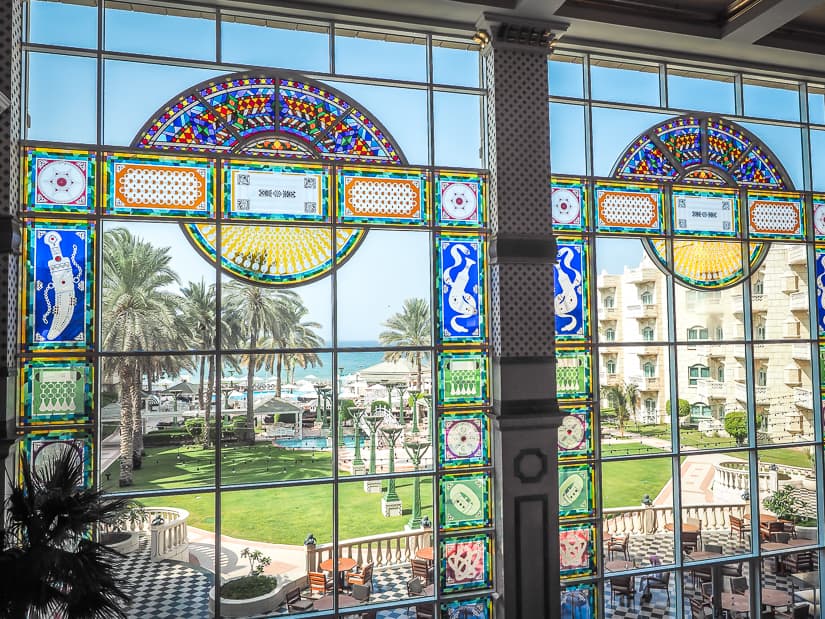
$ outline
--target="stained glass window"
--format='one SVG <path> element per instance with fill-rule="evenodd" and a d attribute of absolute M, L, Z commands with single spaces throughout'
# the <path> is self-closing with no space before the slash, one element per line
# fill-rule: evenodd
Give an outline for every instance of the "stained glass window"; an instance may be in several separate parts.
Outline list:
<path fill-rule="evenodd" d="M 421 601 L 450 617 L 492 617 L 494 503 L 492 495 L 487 268 L 487 175 L 475 167 L 410 166 L 398 142 L 369 108 L 333 85 L 332 74 L 322 80 L 283 71 L 223 74 L 196 84 L 204 75 L 158 64 L 145 71 L 124 52 L 116 61 L 158 82 L 158 93 L 179 92 L 161 107 L 149 94 L 112 104 L 118 93 L 107 91 L 104 106 L 125 112 L 117 132 L 129 132 L 129 114 L 142 117 L 129 146 L 70 146 L 23 142 L 22 167 L 24 220 L 18 426 L 25 435 L 21 456 L 41 468 L 58 446 L 69 445 L 85 463 L 84 484 L 140 500 L 154 524 L 175 531 L 175 542 L 162 548 L 147 533 L 138 552 L 177 561 L 193 590 L 168 596 L 151 577 L 141 584 L 142 613 L 157 614 L 170 603 L 192 617 L 208 616 L 207 593 L 211 584 L 249 572 L 240 562 L 216 563 L 216 557 L 261 544 L 279 544 L 284 550 L 269 551 L 279 584 L 306 577 L 307 570 L 334 573 L 355 555 L 362 574 L 374 569 L 373 586 L 392 573 L 397 582 L 371 602 L 395 603 L 408 597 L 406 572 L 412 560 L 424 563 Z M 471 45 L 460 54 L 439 55 L 440 75 L 453 75 L 448 58 L 478 64 L 478 49 Z M 425 106 L 412 115 L 426 118 L 437 88 L 427 80 L 416 87 Z M 482 93 L 476 85 L 457 85 L 448 93 L 478 105 Z M 116 28 L 134 12 L 106 10 L 103 19 Z M 351 87 L 379 94 L 387 107 L 394 85 Z M 433 153 L 434 138 L 423 127 L 423 153 Z M 463 150 L 449 141 L 445 162 Z M 312 39 L 329 38 L 329 30 L 315 28 Z M 434 43 L 428 36 L 418 42 L 419 52 Z M 120 569 L 133 579 L 129 556 Z M 330 609 L 341 603 L 330 595 Z"/>

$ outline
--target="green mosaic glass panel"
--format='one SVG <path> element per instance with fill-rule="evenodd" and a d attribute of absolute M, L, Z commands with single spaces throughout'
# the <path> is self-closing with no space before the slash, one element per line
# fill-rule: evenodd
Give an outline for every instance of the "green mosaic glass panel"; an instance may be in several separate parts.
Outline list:
<path fill-rule="evenodd" d="M 490 464 L 490 421 L 485 413 L 477 412 L 462 414 L 453 414 L 448 411 L 443 411 L 439 418 L 439 463 L 442 468 L 453 468 L 475 466 L 486 466 Z"/>
<path fill-rule="evenodd" d="M 436 171 L 434 177 L 435 199 L 435 210 L 437 225 L 442 226 L 448 226 L 478 228 L 485 225 L 487 179 L 482 175 L 440 171 Z"/>
<path fill-rule="evenodd" d="M 479 351 L 464 353 L 443 353 L 439 355 L 438 362 L 439 379 L 438 384 L 438 399 L 440 405 L 460 405 L 465 404 L 472 405 L 485 404 L 488 399 L 488 380 L 487 355 Z"/>
<path fill-rule="evenodd" d="M 211 160 L 182 157 L 177 158 L 147 155 L 131 155 L 108 153 L 104 155 L 104 212 L 108 214 L 136 216 L 202 218 L 213 217 L 216 200 L 215 173 L 215 163 Z"/>
<path fill-rule="evenodd" d="M 60 213 L 92 213 L 95 209 L 95 186 L 96 154 L 88 151 L 26 148 L 24 156 L 24 180 L 25 210 L 37 212 Z"/>
<path fill-rule="evenodd" d="M 579 465 L 565 465 L 559 466 L 559 517 L 587 517 L 595 514 L 595 500 L 593 467 L 587 464 Z"/>
<path fill-rule="evenodd" d="M 93 483 L 93 468 L 94 464 L 93 449 L 93 436 L 90 432 L 69 430 L 59 431 L 38 431 L 32 430 L 22 439 L 20 455 L 23 460 L 28 461 L 32 471 L 37 474 L 43 471 L 43 467 L 64 449 L 68 448 L 72 449 L 83 464 L 83 488 L 91 488 Z"/>
<path fill-rule="evenodd" d="M 591 390 L 591 358 L 588 350 L 581 348 L 559 348 L 556 352 L 556 362 L 557 398 L 562 399 L 589 399 Z"/>
<path fill-rule="evenodd" d="M 561 407 L 564 416 L 558 431 L 558 456 L 561 461 L 579 458 L 594 458 L 594 423 L 592 407 L 588 405 L 579 407 Z"/>
<path fill-rule="evenodd" d="M 22 367 L 20 397 L 21 395 L 20 420 L 24 424 L 85 423 L 91 419 L 93 403 L 92 393 L 93 377 L 93 366 L 85 361 L 76 359 L 51 359 L 25 362 Z"/>
<path fill-rule="evenodd" d="M 466 475 L 445 475 L 440 480 L 440 523 L 442 530 L 456 530 L 491 526 L 492 514 L 490 491 L 491 487 L 490 476 L 486 472 Z"/>
<path fill-rule="evenodd" d="M 470 536 L 460 536 L 441 539 L 440 545 L 441 567 L 439 571 L 441 591 L 447 593 L 488 588 L 492 586 L 492 571 L 493 567 L 492 538 L 484 533 Z"/>

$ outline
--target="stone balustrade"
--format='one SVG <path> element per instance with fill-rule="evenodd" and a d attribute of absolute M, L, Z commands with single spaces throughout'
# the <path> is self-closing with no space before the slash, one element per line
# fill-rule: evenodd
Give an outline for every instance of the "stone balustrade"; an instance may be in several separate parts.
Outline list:
<path fill-rule="evenodd" d="M 672 525 L 674 521 L 673 506 L 640 506 L 638 507 L 628 507 L 610 508 L 603 510 L 603 525 L 605 534 L 618 535 L 627 534 L 638 535 L 670 532 L 665 525 Z M 697 518 L 702 524 L 702 530 L 727 530 L 729 526 L 729 516 L 732 514 L 741 518 L 748 506 L 744 503 L 693 505 L 682 507 L 682 522 L 687 518 Z"/>
<path fill-rule="evenodd" d="M 352 558 L 360 565 L 371 563 L 378 567 L 407 563 L 413 557 L 420 548 L 432 546 L 433 537 L 432 528 L 388 533 L 346 540 L 340 540 L 337 546 L 337 556 L 341 557 Z M 318 565 L 322 562 L 333 557 L 336 553 L 336 546 L 331 543 L 323 544 L 307 544 L 306 549 L 306 559 L 307 571 L 318 571 Z"/>
<path fill-rule="evenodd" d="M 184 509 L 168 508 L 147 508 L 150 536 L 150 555 L 152 561 L 169 560 L 188 561 L 188 542 L 187 521 L 190 513 Z"/>

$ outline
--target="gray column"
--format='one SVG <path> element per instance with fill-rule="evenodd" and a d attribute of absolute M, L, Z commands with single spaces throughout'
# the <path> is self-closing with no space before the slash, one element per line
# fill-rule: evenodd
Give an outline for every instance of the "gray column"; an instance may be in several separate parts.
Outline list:
<path fill-rule="evenodd" d="M 494 399 L 497 539 L 496 560 L 497 619 L 531 619 L 559 617 L 557 429 L 561 419 L 555 394 L 553 265 L 556 254 L 551 227 L 551 208 L 547 60 L 549 42 L 566 26 L 533 21 L 522 22 L 487 14 L 477 23 L 482 39 L 490 38 L 483 51 L 487 92 L 488 164 L 490 171 L 490 257 Z"/>
<path fill-rule="evenodd" d="M 7 457 L 15 441 L 17 364 L 16 360 L 17 342 L 19 283 L 20 226 L 18 218 L 20 170 L 19 136 L 20 132 L 21 60 L 21 43 L 23 3 L 15 0 L 0 3 L 0 105 L 0 152 L 0 309 L 0 343 L 3 353 L 0 357 L 0 402 L 2 406 L 2 423 L 0 427 L 0 472 L 2 488 L 0 495 L 0 518 L 7 493 L 6 483 L 14 461 L 13 457 Z M 8 100 L 8 110 L 4 108 Z"/>

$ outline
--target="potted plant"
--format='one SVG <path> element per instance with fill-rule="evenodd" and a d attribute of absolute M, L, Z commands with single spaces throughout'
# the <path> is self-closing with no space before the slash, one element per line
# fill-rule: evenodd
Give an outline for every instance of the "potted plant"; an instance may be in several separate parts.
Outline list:
<path fill-rule="evenodd" d="M 817 531 L 817 519 L 803 516 L 800 512 L 807 508 L 807 502 L 797 496 L 797 489 L 788 485 L 778 490 L 763 500 L 764 507 L 775 514 L 778 519 L 788 521 L 794 524 L 798 537 L 805 539 L 815 539 Z"/>
<path fill-rule="evenodd" d="M 271 563 L 271 558 L 259 550 L 253 550 L 248 547 L 242 550 L 241 557 L 250 561 L 250 571 L 248 575 L 230 579 L 221 585 L 221 593 L 220 600 L 222 617 L 244 617 L 265 614 L 272 612 L 280 605 L 282 596 L 277 587 L 278 582 L 276 577 L 263 574 L 263 569 Z M 214 613 L 214 606 L 216 589 L 212 588 L 209 595 L 209 609 Z"/>
<path fill-rule="evenodd" d="M 18 486 L 10 479 L 11 492 L 6 502 L 6 528 L 0 536 L 0 616 L 15 619 L 30 617 L 65 617 L 69 618 L 104 617 L 127 618 L 123 607 L 130 599 L 116 578 L 114 561 L 121 554 L 89 537 L 88 533 L 120 518 L 128 502 L 119 498 L 104 498 L 101 492 L 83 488 L 83 464 L 76 451 L 68 444 L 34 471 L 26 459 L 21 462 L 22 485 Z"/>
<path fill-rule="evenodd" d="M 106 530 L 99 535 L 99 542 L 122 554 L 127 554 L 139 549 L 139 526 L 148 521 L 148 516 L 143 506 L 137 502 L 128 502 L 124 510 L 111 526 L 111 530 Z"/>

